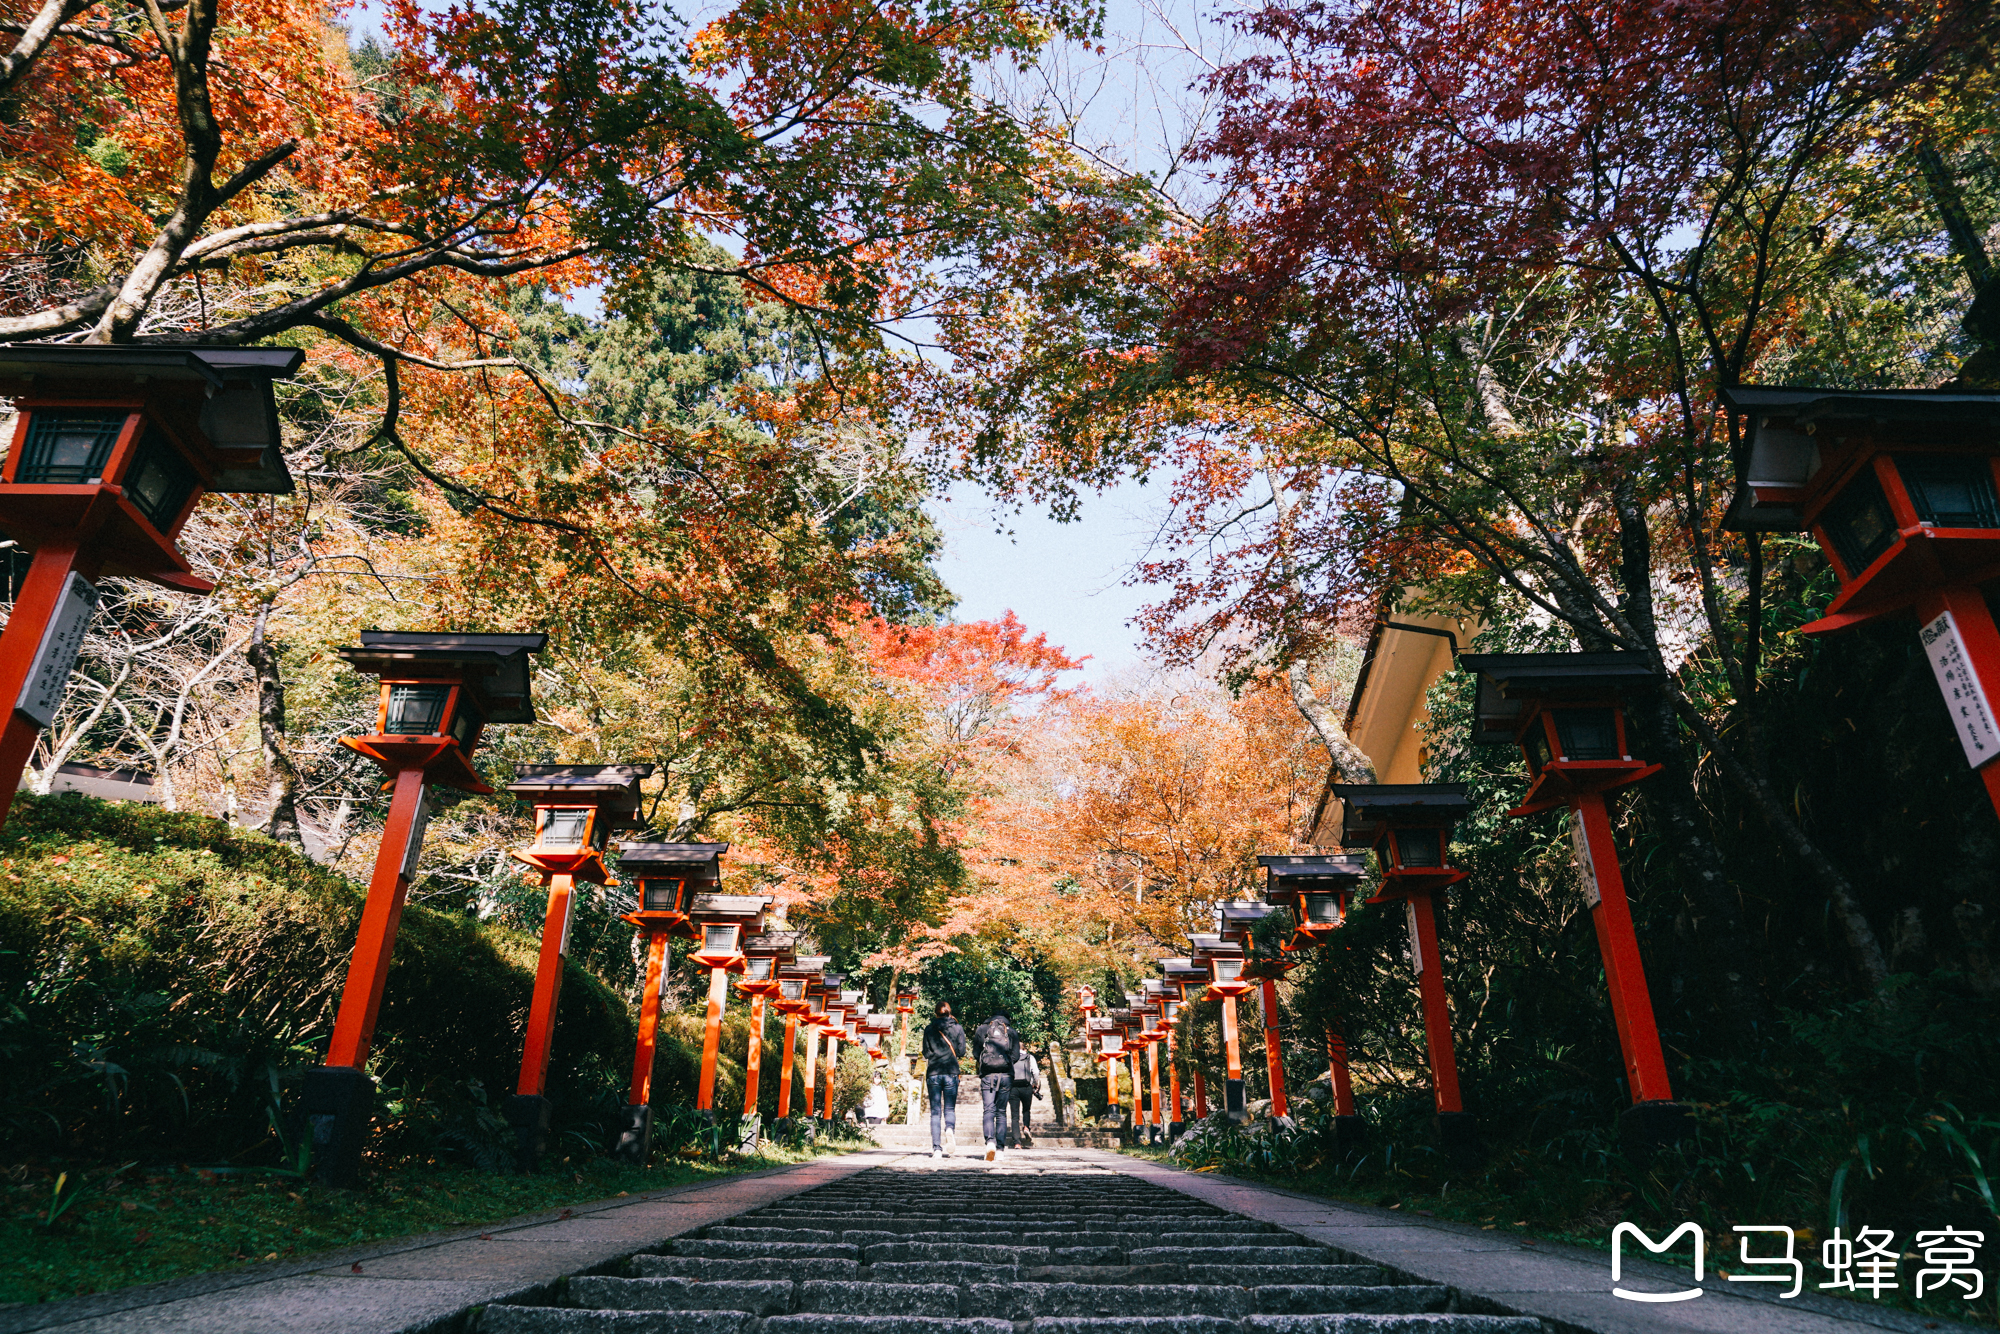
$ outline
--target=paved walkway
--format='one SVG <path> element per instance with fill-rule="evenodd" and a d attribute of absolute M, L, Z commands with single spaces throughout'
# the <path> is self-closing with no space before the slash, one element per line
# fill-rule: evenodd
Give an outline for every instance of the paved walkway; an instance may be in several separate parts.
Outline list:
<path fill-rule="evenodd" d="M 494 1304 L 536 1307 L 556 1300 L 559 1279 L 576 1274 L 623 1275 L 643 1268 L 632 1256 L 663 1250 L 727 1253 L 729 1241 L 667 1243 L 824 1186 L 852 1210 L 867 1181 L 835 1185 L 871 1168 L 893 1165 L 896 1191 L 920 1211 L 931 1159 L 883 1147 L 787 1168 L 589 1205 L 500 1225 L 259 1266 L 0 1313 L 0 1334 L 45 1330 L 83 1334 L 463 1334 L 473 1308 Z M 1691 1334 L 1695 1331 L 1768 1331 L 1772 1334 L 1863 1334 L 1868 1330 L 1970 1330 L 1974 1327 L 1809 1295 L 1784 1302 L 1724 1281 L 1709 1281 L 1701 1298 L 1670 1304 L 1639 1304 L 1612 1297 L 1608 1255 L 1321 1199 L 1091 1149 L 1022 1151 L 997 1168 L 965 1156 L 942 1165 L 950 1179 L 935 1181 L 939 1200 L 981 1193 L 974 1180 L 992 1173 L 994 1197 L 1032 1195 L 1041 1177 L 1049 1190 L 1073 1190 L 1079 1179 L 1128 1177 L 1217 1209 L 1332 1247 L 1339 1263 L 1376 1266 L 1394 1283 L 1450 1289 L 1445 1311 L 1538 1317 L 1550 1334 Z M 1342 1330 L 1449 1322 L 1450 1316 L 1329 1315 L 1245 1316 L 1243 1327 Z M 928 1319 L 901 1315 L 883 1323 L 858 1313 L 810 1320 L 862 1334 L 913 1334 Z M 1663 1292 L 1688 1286 L 1686 1274 L 1628 1258 L 1622 1287 Z M 578 1313 L 592 1329 L 668 1329 L 678 1313 Z M 1105 1316 L 1051 1319 L 1025 1309 L 1014 1318 L 1112 1334 Z M 1164 1333 L 1210 1322 L 1155 1315 L 1141 1322 Z M 1147 1284 L 1148 1277 L 1078 1273 L 1064 1281 Z M 694 1322 L 706 1330 L 727 1312 L 709 1311 Z M 807 1329 L 806 1314 L 772 1318 Z M 800 1283 L 790 1309 L 805 1312 Z"/>

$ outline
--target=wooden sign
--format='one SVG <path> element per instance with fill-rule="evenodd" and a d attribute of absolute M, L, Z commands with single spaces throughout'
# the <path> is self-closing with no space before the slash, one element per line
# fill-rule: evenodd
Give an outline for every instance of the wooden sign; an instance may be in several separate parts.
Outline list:
<path fill-rule="evenodd" d="M 55 611 L 48 623 L 15 707 L 42 728 L 50 726 L 62 700 L 100 597 L 96 586 L 76 572 L 71 572 Z"/>
<path fill-rule="evenodd" d="M 1993 709 L 1983 685 L 1976 674 L 1951 611 L 1947 608 L 1920 630 L 1920 637 L 1949 710 L 1968 763 L 1975 769 L 2000 755 L 2000 728 L 1996 728 Z"/>

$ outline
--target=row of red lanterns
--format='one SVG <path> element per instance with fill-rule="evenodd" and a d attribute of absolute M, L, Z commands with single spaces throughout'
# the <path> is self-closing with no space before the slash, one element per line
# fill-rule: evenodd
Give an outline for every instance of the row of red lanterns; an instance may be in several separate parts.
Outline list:
<path fill-rule="evenodd" d="M 1631 1102 L 1623 1126 L 1635 1148 L 1675 1137 L 1688 1111 L 1672 1094 L 1612 835 L 1607 797 L 1660 771 L 1660 766 L 1633 758 L 1626 732 L 1624 700 L 1657 679 L 1640 654 L 1574 653 L 1460 656 L 1459 666 L 1480 676 L 1474 740 L 1520 745 L 1532 780 L 1516 819 L 1565 806 L 1571 811 L 1580 874 L 1602 954 Z M 1266 873 L 1264 901 L 1230 902 L 1216 908 L 1216 933 L 1192 936 L 1190 957 L 1162 959 L 1163 978 L 1106 1017 L 1094 1017 L 1095 993 L 1083 989 L 1086 1029 L 1099 1044 L 1099 1059 L 1117 1062 L 1133 1047 L 1166 1042 L 1172 1051 L 1172 1001 L 1161 1010 L 1163 996 L 1220 1001 L 1226 1064 L 1224 1110 L 1234 1120 L 1244 1119 L 1244 1097 L 1236 1001 L 1259 986 L 1273 1117 L 1288 1115 L 1274 978 L 1298 964 L 1301 952 L 1328 943 L 1346 919 L 1351 897 L 1368 873 L 1364 856 L 1352 852 L 1335 855 L 1271 855 L 1258 858 Z M 1440 960 L 1436 907 L 1469 874 L 1450 863 L 1450 834 L 1472 807 L 1462 785 L 1334 785 L 1344 808 L 1342 845 L 1374 853 L 1380 881 L 1369 905 L 1403 904 L 1423 1015 L 1437 1131 L 1445 1148 L 1462 1153 L 1476 1144 L 1476 1127 L 1461 1098 Z M 1329 1028 L 1327 1042 L 1336 1125 L 1343 1133 L 1359 1133 L 1343 1035 Z M 1281 906 L 1295 925 L 1275 958 L 1250 955 L 1255 924 Z M 1196 1072 L 1197 1116 L 1207 1115 L 1200 1072 Z M 1168 1014 L 1164 1033 L 1147 1026 L 1156 1012 Z M 1176 1076 L 1171 1106 L 1177 1120 L 1181 1105 Z M 1156 1087 L 1152 1120 L 1161 1122 Z"/>

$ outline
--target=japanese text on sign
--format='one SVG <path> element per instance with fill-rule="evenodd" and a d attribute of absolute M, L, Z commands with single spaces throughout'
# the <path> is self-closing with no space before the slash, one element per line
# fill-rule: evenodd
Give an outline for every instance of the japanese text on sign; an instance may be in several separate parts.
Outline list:
<path fill-rule="evenodd" d="M 2000 728 L 1996 728 L 1993 711 L 1982 682 L 1978 679 L 1949 608 L 1920 629 L 1920 637 L 1948 707 L 1968 762 L 1976 768 L 2000 755 Z"/>
<path fill-rule="evenodd" d="M 98 601 L 98 589 L 90 582 L 72 571 L 55 607 L 15 708 L 44 729 L 52 723 L 77 660 Z"/>

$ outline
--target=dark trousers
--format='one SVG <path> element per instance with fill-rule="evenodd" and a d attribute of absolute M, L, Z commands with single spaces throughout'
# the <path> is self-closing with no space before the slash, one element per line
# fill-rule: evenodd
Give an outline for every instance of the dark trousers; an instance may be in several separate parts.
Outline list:
<path fill-rule="evenodd" d="M 927 1078 L 927 1091 L 930 1108 L 931 1136 L 934 1150 L 942 1148 L 942 1131 L 955 1131 L 955 1117 L 960 1075 L 956 1073 L 928 1073 Z"/>
<path fill-rule="evenodd" d="M 987 1073 L 981 1075 L 982 1127 L 984 1140 L 1004 1148 L 1009 1146 L 1007 1105 L 1012 1099 L 1012 1076 L 1010 1072 Z"/>
<path fill-rule="evenodd" d="M 1017 1085 L 1013 1088 L 1012 1107 L 1012 1120 L 1013 1142 L 1018 1145 L 1026 1140 L 1031 1125 L 1033 1092 L 1031 1086 Z"/>

